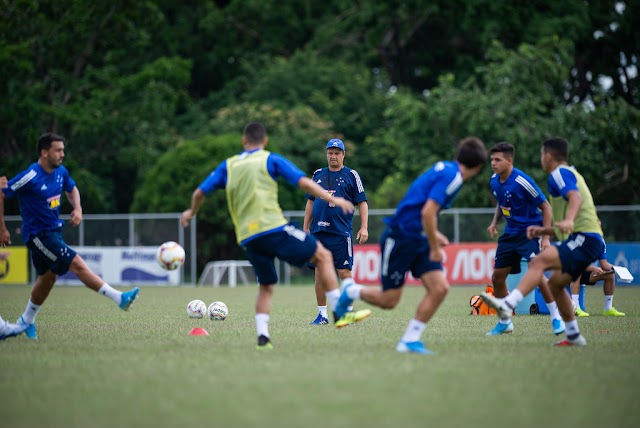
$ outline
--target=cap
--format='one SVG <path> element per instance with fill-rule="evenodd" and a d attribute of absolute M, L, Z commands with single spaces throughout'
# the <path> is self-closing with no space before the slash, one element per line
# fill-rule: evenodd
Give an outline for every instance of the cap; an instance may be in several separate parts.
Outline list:
<path fill-rule="evenodd" d="M 326 146 L 326 150 L 332 148 L 336 148 L 341 149 L 344 153 L 345 149 L 344 144 L 341 139 L 332 139 L 330 140 L 329 140 Z"/>

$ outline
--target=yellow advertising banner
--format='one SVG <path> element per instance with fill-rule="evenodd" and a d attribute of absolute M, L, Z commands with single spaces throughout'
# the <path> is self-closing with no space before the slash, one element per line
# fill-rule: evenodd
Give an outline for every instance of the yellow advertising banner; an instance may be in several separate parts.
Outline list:
<path fill-rule="evenodd" d="M 0 284 L 26 284 L 29 282 L 28 275 L 29 271 L 28 256 L 28 251 L 26 247 L 7 247 L 3 248 L 0 248 Z"/>

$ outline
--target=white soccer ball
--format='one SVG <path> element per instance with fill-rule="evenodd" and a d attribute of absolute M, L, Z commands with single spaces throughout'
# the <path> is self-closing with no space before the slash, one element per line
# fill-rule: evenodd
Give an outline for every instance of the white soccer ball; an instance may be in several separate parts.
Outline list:
<path fill-rule="evenodd" d="M 226 304 L 220 301 L 215 301 L 209 305 L 208 309 L 209 319 L 216 321 L 221 321 L 225 320 L 228 315 L 228 308 Z"/>
<path fill-rule="evenodd" d="M 207 308 L 206 304 L 202 301 L 197 299 L 191 301 L 187 306 L 187 314 L 190 318 L 194 318 L 199 319 L 203 318 L 207 312 Z"/>
<path fill-rule="evenodd" d="M 163 269 L 171 271 L 180 268 L 183 264 L 185 260 L 185 251 L 181 245 L 173 241 L 168 241 L 159 246 L 156 255 L 156 260 Z"/>

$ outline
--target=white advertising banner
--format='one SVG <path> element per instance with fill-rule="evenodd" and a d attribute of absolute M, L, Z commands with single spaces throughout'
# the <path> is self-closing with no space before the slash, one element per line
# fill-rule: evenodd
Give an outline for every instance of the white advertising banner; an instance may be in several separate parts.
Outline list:
<path fill-rule="evenodd" d="M 107 283 L 111 285 L 179 285 L 181 278 L 180 269 L 173 271 L 167 271 L 161 268 L 156 261 L 156 255 L 157 247 L 76 247 L 76 251 L 85 261 L 90 269 Z M 57 284 L 82 285 L 81 281 L 70 270 L 67 274 L 58 277 Z"/>

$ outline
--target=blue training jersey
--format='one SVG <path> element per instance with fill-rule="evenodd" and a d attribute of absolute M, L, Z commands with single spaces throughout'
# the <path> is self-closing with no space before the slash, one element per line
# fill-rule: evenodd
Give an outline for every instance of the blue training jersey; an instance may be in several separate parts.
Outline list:
<path fill-rule="evenodd" d="M 421 211 L 425 203 L 430 199 L 438 203 L 441 210 L 449 208 L 460 190 L 463 180 L 457 162 L 451 161 L 439 161 L 428 170 L 419 176 L 411 185 L 398 206 L 395 215 L 384 220 L 390 227 L 409 237 L 424 237 L 424 233 L 421 218 Z"/>
<path fill-rule="evenodd" d="M 62 165 L 54 169 L 51 173 L 47 172 L 36 162 L 10 180 L 7 188 L 1 189 L 8 198 L 18 195 L 22 221 L 22 236 L 25 244 L 31 236 L 43 231 L 52 230 L 63 226 L 64 222 L 59 218 L 62 192 L 71 192 L 77 184 L 71 177 L 67 169 Z"/>
<path fill-rule="evenodd" d="M 511 173 L 504 183 L 500 183 L 500 176 L 497 174 L 493 174 L 490 180 L 490 186 L 492 193 L 496 199 L 501 212 L 506 221 L 505 234 L 514 234 L 526 232 L 527 227 L 531 225 L 542 226 L 542 216 L 539 207 L 546 199 L 539 187 L 529 176 L 517 168 L 513 168 Z"/>
<path fill-rule="evenodd" d="M 315 171 L 312 178 L 315 182 L 327 190 L 329 194 L 349 200 L 355 205 L 367 200 L 362 180 L 356 170 L 344 166 L 340 171 L 330 171 L 328 167 L 322 168 Z M 338 208 L 324 200 L 307 193 L 305 196 L 313 202 L 312 220 L 309 226 L 311 233 L 324 232 L 345 236 L 350 236 L 352 229 L 353 213 L 343 213 L 342 209 Z"/>

